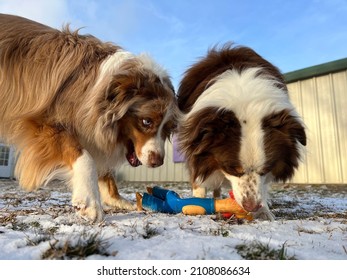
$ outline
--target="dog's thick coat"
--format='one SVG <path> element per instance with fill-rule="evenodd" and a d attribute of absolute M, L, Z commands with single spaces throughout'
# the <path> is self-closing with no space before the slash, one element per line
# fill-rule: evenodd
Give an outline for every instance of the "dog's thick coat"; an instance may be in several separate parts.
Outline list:
<path fill-rule="evenodd" d="M 217 193 L 220 186 L 231 183 L 236 200 L 248 211 L 263 213 L 268 218 L 273 219 L 267 204 L 267 189 L 269 184 L 274 181 L 284 181 L 292 177 L 301 157 L 302 146 L 306 146 L 306 136 L 303 122 L 289 100 L 287 89 L 283 77 L 278 69 L 249 48 L 243 47 L 235 47 L 228 44 L 219 49 L 215 48 L 209 51 L 207 55 L 187 70 L 178 90 L 178 106 L 185 114 L 178 130 L 179 146 L 186 157 L 195 196 L 205 196 L 205 187 L 212 187 Z"/>
<path fill-rule="evenodd" d="M 127 160 L 133 166 L 143 164 L 153 168 L 163 164 L 165 139 L 169 136 L 176 120 L 177 108 L 172 85 L 166 71 L 146 55 L 136 56 L 111 43 L 104 43 L 90 35 L 81 35 L 66 28 L 60 31 L 21 17 L 0 14 L 0 139 L 16 146 L 18 153 L 16 175 L 22 187 L 27 190 L 34 190 L 51 179 L 59 177 L 69 181 L 72 186 L 72 202 L 81 215 L 93 220 L 102 220 L 102 203 L 112 206 L 133 207 L 120 198 L 113 176 L 113 170 L 118 167 Z"/>

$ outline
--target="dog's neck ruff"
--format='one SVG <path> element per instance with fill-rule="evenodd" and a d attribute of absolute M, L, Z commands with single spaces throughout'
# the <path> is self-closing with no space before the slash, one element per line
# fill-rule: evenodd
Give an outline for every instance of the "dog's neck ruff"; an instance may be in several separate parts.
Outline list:
<path fill-rule="evenodd" d="M 125 61 L 135 58 L 135 57 L 132 53 L 122 50 L 118 50 L 118 51 L 111 55 L 107 57 L 103 63 L 101 65 L 100 72 L 100 76 L 103 77 L 108 74 L 114 74 L 116 70 L 117 70 L 123 65 Z"/>

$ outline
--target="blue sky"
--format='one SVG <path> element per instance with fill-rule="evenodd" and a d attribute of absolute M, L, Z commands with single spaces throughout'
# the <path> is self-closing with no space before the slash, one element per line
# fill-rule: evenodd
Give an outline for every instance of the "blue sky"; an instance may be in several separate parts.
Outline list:
<path fill-rule="evenodd" d="M 135 53 L 148 52 L 171 73 L 175 87 L 177 86 L 185 70 L 200 57 L 206 54 L 207 50 L 212 46 L 230 41 L 251 47 L 265 58 L 280 68 L 284 73 L 330 61 L 347 57 L 347 0 L 193 0 L 69 0 L 0 0 L 0 13 L 8 13 L 24 16 L 59 29 L 65 23 L 70 23 L 73 28 L 85 27 L 79 33 L 89 33 L 105 41 L 111 41 Z"/>

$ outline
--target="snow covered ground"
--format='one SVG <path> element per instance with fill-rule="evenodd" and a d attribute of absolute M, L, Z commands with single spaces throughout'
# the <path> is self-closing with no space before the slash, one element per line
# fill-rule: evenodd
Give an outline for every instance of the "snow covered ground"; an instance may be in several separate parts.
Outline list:
<path fill-rule="evenodd" d="M 49 185 L 36 192 L 28 193 L 21 190 L 15 181 L 0 180 L 0 260 L 57 259 L 85 259 L 158 260 L 162 259 L 185 260 L 223 259 L 227 260 L 256 259 L 347 260 L 347 186 L 277 186 L 271 191 L 272 199 L 272 209 L 277 218 L 274 222 L 263 221 L 225 220 L 215 215 L 197 216 L 173 215 L 145 212 L 121 212 L 113 210 L 106 210 L 105 220 L 101 223 L 91 224 L 76 216 L 70 202 L 71 194 L 66 186 L 58 182 Z M 135 192 L 144 193 L 146 184 L 122 183 L 119 188 L 122 195 L 128 199 L 135 201 Z M 190 197 L 190 187 L 184 183 L 165 186 L 176 191 L 183 197 Z"/>

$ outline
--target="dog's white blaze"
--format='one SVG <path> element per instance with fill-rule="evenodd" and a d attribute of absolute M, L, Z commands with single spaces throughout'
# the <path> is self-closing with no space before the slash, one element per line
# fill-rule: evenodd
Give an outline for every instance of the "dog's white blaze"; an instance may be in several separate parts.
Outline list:
<path fill-rule="evenodd" d="M 154 153 L 163 157 L 165 156 L 164 143 L 165 143 L 163 139 L 160 136 L 156 135 L 156 136 L 149 139 L 143 146 L 141 150 L 141 156 L 139 156 L 139 160 L 144 164 L 147 165 L 149 164 L 149 158 L 150 154 Z"/>
<path fill-rule="evenodd" d="M 256 118 L 248 118 L 245 123 L 241 121 L 241 136 L 240 155 L 239 155 L 242 165 L 246 172 L 257 171 L 262 171 L 258 169 L 263 167 L 266 161 L 266 157 L 264 151 L 264 133 L 261 127 L 260 119 Z"/>
<path fill-rule="evenodd" d="M 146 165 L 149 161 L 149 155 L 152 153 L 158 154 L 162 157 L 166 156 L 165 155 L 165 139 L 163 139 L 161 135 L 162 135 L 163 128 L 164 126 L 171 117 L 172 119 L 172 114 L 170 109 L 167 109 L 165 115 L 158 128 L 158 130 L 155 136 L 149 139 L 143 146 L 141 150 L 141 155 L 139 156 L 139 160 L 144 164 Z"/>

